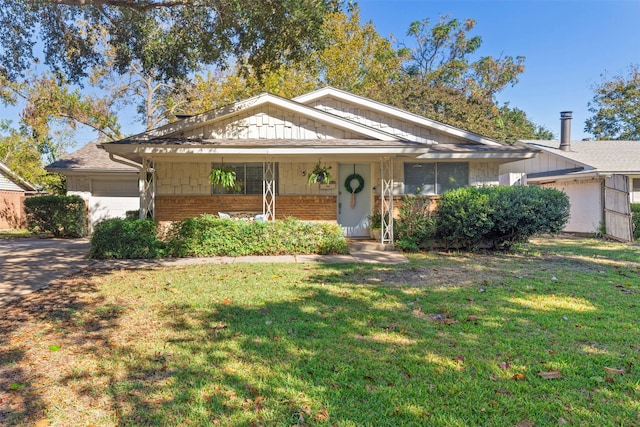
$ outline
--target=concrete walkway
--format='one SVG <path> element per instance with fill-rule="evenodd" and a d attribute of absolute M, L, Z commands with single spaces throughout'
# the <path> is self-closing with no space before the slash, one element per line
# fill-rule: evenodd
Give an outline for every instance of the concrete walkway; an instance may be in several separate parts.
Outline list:
<path fill-rule="evenodd" d="M 216 263 L 220 264 L 245 263 L 365 263 L 392 265 L 402 264 L 409 262 L 404 255 L 372 242 L 353 242 L 349 243 L 350 255 L 293 255 L 271 256 L 219 257 L 195 258 L 172 258 L 145 260 L 90 260 L 85 258 L 90 248 L 88 239 L 54 239 L 24 238 L 22 239 L 0 239 L 0 307 L 10 301 L 47 286 L 51 282 L 87 268 L 96 269 L 131 269 Z"/>

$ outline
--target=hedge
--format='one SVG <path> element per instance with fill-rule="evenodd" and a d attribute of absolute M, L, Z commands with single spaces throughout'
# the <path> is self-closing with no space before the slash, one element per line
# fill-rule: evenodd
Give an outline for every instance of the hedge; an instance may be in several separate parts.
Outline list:
<path fill-rule="evenodd" d="M 569 200 L 566 194 L 554 189 L 531 186 L 517 186 L 511 187 L 497 186 L 479 188 L 467 187 L 445 192 L 438 203 L 437 214 L 436 238 L 449 247 L 474 249 L 480 247 L 503 248 L 507 249 L 515 243 L 524 241 L 536 234 L 561 232 L 569 218 Z"/>
<path fill-rule="evenodd" d="M 166 242 L 158 239 L 156 224 L 151 220 L 129 219 L 111 219 L 103 221 L 96 225 L 91 240 L 91 248 L 89 257 L 101 259 L 112 258 L 153 258 L 166 256 L 189 257 L 300 254 L 342 254 L 349 252 L 340 225 L 324 223 L 311 223 L 290 219 L 272 222 L 245 221 L 219 218 L 211 215 L 204 215 L 197 218 L 191 218 L 175 224 L 167 234 Z"/>
<path fill-rule="evenodd" d="M 87 223 L 85 214 L 86 210 L 86 203 L 81 197 L 73 195 L 69 196 L 50 195 L 37 197 L 27 198 L 25 201 L 25 210 L 27 221 L 27 228 L 34 233 L 49 233 L 56 237 L 81 237 L 86 235 L 87 231 Z"/>
<path fill-rule="evenodd" d="M 640 204 L 631 204 L 632 218 L 633 231 L 633 235 L 636 240 L 640 239 Z"/>

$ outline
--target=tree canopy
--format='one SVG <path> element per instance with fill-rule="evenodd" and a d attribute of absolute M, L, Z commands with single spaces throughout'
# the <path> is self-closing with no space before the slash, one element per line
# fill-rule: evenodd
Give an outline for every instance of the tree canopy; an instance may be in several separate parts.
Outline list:
<path fill-rule="evenodd" d="M 143 71 L 153 70 L 161 81 L 171 81 L 184 77 L 204 64 L 222 64 L 231 57 L 239 58 L 259 70 L 266 66 L 277 65 L 287 60 L 304 58 L 321 44 L 320 33 L 325 14 L 338 8 L 340 0 L 254 0 L 249 3 L 236 0 L 34 0 L 26 1 L 0 0 L 0 74 L 12 81 L 24 76 L 24 72 L 41 56 L 33 50 L 39 40 L 43 43 L 42 57 L 55 73 L 75 82 L 81 81 L 93 66 L 105 63 L 105 50 L 113 50 L 115 69 L 123 74 L 133 62 L 138 63 Z"/>
<path fill-rule="evenodd" d="M 585 131 L 593 135 L 598 139 L 635 140 L 640 140 L 640 65 L 630 65 L 627 75 L 618 74 L 610 78 L 604 75 L 602 81 L 593 87 L 595 93 L 593 98 L 589 103 L 589 112 L 594 114 L 585 121 Z"/>

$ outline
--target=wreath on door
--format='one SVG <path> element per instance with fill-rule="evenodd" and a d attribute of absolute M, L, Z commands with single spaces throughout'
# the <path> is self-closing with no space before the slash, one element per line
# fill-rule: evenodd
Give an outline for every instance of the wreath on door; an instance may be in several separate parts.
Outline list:
<path fill-rule="evenodd" d="M 360 174 L 354 173 L 347 177 L 344 184 L 345 188 L 351 195 L 351 209 L 355 208 L 355 195 L 360 192 L 364 189 L 364 179 Z M 351 184 L 353 180 L 358 180 L 358 186 L 355 188 L 352 187 Z"/>
<path fill-rule="evenodd" d="M 356 173 L 355 173 L 348 176 L 345 181 L 345 189 L 351 194 L 356 194 L 360 192 L 364 189 L 364 180 L 362 176 Z M 358 181 L 358 186 L 354 189 L 352 188 L 351 183 L 354 179 Z"/>

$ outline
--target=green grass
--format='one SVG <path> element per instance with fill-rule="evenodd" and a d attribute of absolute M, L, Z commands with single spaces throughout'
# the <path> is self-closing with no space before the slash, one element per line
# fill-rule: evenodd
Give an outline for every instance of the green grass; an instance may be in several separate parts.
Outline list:
<path fill-rule="evenodd" d="M 34 234 L 25 229 L 7 229 L 5 230 L 0 230 L 0 239 L 12 238 L 23 237 L 30 237 L 35 236 Z"/>
<path fill-rule="evenodd" d="M 74 299 L 71 308 L 56 306 L 56 317 L 39 317 L 34 327 L 45 331 L 39 342 L 59 345 L 61 350 L 47 354 L 51 363 L 63 361 L 67 364 L 51 387 L 38 390 L 28 379 L 14 378 L 11 383 L 27 384 L 22 393 L 37 393 L 46 418 L 64 425 L 164 425 L 279 426 L 304 425 L 371 426 L 513 426 L 527 420 L 538 426 L 570 425 L 627 426 L 640 425 L 640 248 L 587 239 L 539 239 L 511 254 L 434 253 L 411 255 L 409 266 L 344 265 L 203 265 L 186 268 L 113 273 L 89 278 L 77 285 L 84 293 L 84 306 Z M 544 379 L 539 373 L 559 370 L 561 379 Z M 68 332 L 45 332 L 49 323 Z M 31 416 L 27 412 L 13 420 L 18 423 Z"/>

